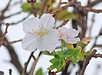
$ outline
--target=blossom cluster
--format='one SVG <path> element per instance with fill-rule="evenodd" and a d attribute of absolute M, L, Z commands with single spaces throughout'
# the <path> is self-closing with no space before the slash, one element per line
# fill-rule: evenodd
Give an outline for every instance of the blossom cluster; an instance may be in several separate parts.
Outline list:
<path fill-rule="evenodd" d="M 27 50 L 32 51 L 34 51 L 36 49 L 43 51 L 46 51 L 53 52 L 57 46 L 56 43 L 57 45 L 58 41 L 63 40 L 67 43 L 70 44 L 75 44 L 80 41 L 79 37 L 77 37 L 79 33 L 80 32 L 76 30 L 71 28 L 63 27 L 59 27 L 58 29 L 54 28 L 55 19 L 53 18 L 51 14 L 43 14 L 40 18 L 36 17 L 29 18 L 24 21 L 23 24 L 23 29 L 26 34 L 22 41 L 22 47 Z"/>

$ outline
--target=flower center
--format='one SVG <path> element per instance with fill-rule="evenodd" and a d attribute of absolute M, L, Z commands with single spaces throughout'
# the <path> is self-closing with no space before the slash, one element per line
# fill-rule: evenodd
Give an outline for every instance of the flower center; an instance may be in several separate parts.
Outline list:
<path fill-rule="evenodd" d="M 40 31 L 36 33 L 38 34 L 37 35 L 41 37 L 42 37 L 47 33 L 44 31 Z"/>
<path fill-rule="evenodd" d="M 34 30 L 32 30 L 33 34 L 37 35 L 36 36 L 40 37 L 40 38 L 45 36 L 47 34 L 47 30 L 45 28 L 44 29 L 42 25 L 40 26 L 39 27 L 36 31 Z"/>

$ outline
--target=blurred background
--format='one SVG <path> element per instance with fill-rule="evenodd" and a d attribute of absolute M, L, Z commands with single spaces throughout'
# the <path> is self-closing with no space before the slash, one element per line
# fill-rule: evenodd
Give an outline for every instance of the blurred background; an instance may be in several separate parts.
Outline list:
<path fill-rule="evenodd" d="M 22 23 L 26 18 L 31 17 L 34 15 L 29 13 L 31 12 L 28 12 L 22 11 L 22 7 L 21 9 L 22 4 L 26 2 L 26 0 L 0 0 L 0 36 L 2 35 L 5 30 L 6 26 L 5 24 L 8 23 L 10 24 L 8 30 L 8 32 L 5 37 L 6 42 L 11 42 L 10 45 L 3 44 L 0 48 L 0 71 L 3 71 L 4 73 L 4 75 L 9 75 L 9 69 L 12 69 L 12 75 L 21 75 L 22 70 L 24 66 L 24 64 L 28 59 L 30 55 L 31 52 L 27 51 L 23 49 L 22 50 L 21 44 L 21 40 L 25 35 L 24 31 L 23 33 Z M 86 37 L 91 37 L 91 41 L 87 47 L 86 46 L 86 51 L 93 49 L 97 49 L 97 53 L 102 53 L 102 13 L 98 13 L 88 12 L 84 14 L 86 15 L 81 14 L 81 16 L 79 16 L 79 22 L 77 25 L 77 27 L 81 34 L 80 35 L 81 38 Z M 85 75 L 102 75 L 102 59 L 100 58 L 92 58 L 90 62 L 85 71 Z M 36 68 L 35 72 L 36 71 L 40 68 L 42 68 L 43 72 L 47 75 L 48 70 L 46 69 L 51 65 L 49 61 L 52 57 L 51 56 L 41 55 L 41 56 L 37 64 Z M 82 6 L 86 6 L 98 9 L 102 9 L 102 0 L 76 0 L 82 3 L 81 4 Z M 70 64 L 68 69 L 67 72 L 70 72 L 70 75 L 76 75 L 76 71 L 77 73 L 79 69 L 80 69 L 79 64 L 73 65 L 74 64 Z M 75 27 L 74 24 L 75 20 L 69 19 L 69 20 L 65 26 L 74 28 Z M 69 7 L 67 10 L 72 13 L 72 12 L 76 14 L 76 15 L 80 15 L 73 7 Z M 31 68 L 33 61 L 33 59 L 31 59 L 30 63 L 29 63 L 27 71 L 29 72 Z M 63 21 L 60 20 L 56 21 L 56 25 L 60 25 L 62 22 Z M 56 7 L 58 4 L 59 0 L 56 0 L 56 1 L 53 6 Z M 39 53 L 39 51 L 37 51 L 33 54 L 37 57 Z M 68 0 L 61 0 L 64 2 L 68 2 Z M 57 74 L 60 75 L 64 75 L 61 73 Z M 13 42 L 12 44 L 12 41 L 19 41 L 17 42 Z M 40 0 L 37 0 L 37 2 L 40 2 Z M 63 4 L 62 6 L 64 6 Z M 85 25 L 84 23 L 85 21 Z"/>

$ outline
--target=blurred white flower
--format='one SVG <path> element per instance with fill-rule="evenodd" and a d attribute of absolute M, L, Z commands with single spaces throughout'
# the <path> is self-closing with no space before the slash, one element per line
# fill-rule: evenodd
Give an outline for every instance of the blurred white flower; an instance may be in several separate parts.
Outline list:
<path fill-rule="evenodd" d="M 53 15 L 47 14 L 43 14 L 40 19 L 36 17 L 30 18 L 24 21 L 23 24 L 23 29 L 26 34 L 27 35 L 23 38 L 22 43 L 22 47 L 27 50 L 32 51 L 34 51 L 36 49 L 43 51 L 48 50 L 46 51 L 52 52 L 56 47 L 57 41 L 58 43 L 59 34 L 58 30 L 54 29 L 53 30 L 55 19 L 51 16 Z"/>
<path fill-rule="evenodd" d="M 63 27 L 61 27 L 58 29 L 60 33 L 60 39 L 62 39 L 66 42 L 70 44 L 74 44 L 78 42 L 79 41 L 81 40 L 77 37 L 79 32 L 80 31 L 76 31 L 75 29 Z"/>

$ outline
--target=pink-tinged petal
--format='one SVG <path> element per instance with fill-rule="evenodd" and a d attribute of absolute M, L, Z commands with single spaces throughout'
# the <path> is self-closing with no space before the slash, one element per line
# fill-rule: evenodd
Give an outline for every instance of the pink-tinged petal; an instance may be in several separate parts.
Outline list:
<path fill-rule="evenodd" d="M 53 29 L 51 32 L 50 32 L 43 38 L 42 39 L 40 42 L 39 46 L 38 47 L 39 50 L 43 51 L 48 50 L 50 52 L 52 52 L 56 47 L 56 45 L 58 42 L 59 35 L 58 31 Z"/>
<path fill-rule="evenodd" d="M 60 36 L 61 39 L 65 37 L 67 37 L 68 33 L 67 35 L 67 31 L 68 31 L 66 27 L 61 27 L 57 30 L 59 30 Z"/>
<path fill-rule="evenodd" d="M 25 33 L 32 33 L 33 31 L 37 31 L 37 29 L 39 29 L 40 24 L 41 26 L 40 20 L 36 17 L 32 17 L 34 18 L 29 18 L 24 21 L 23 24 L 23 29 Z"/>
<path fill-rule="evenodd" d="M 74 37 L 78 36 L 79 31 L 76 31 L 75 29 L 63 27 L 61 27 L 57 30 L 59 30 L 61 36 L 66 35 L 68 37 Z"/>
<path fill-rule="evenodd" d="M 69 39 L 64 39 L 64 41 L 70 44 L 75 44 L 81 40 L 78 38 L 67 38 Z"/>
<path fill-rule="evenodd" d="M 68 30 L 68 28 L 64 27 L 60 27 L 58 30 L 62 33 L 66 33 Z"/>
<path fill-rule="evenodd" d="M 76 29 L 68 28 L 68 32 L 67 32 L 69 37 L 74 37 L 78 36 L 79 32 L 79 31 L 74 30 Z"/>
<path fill-rule="evenodd" d="M 33 51 L 37 48 L 38 44 L 38 39 L 35 35 L 34 37 L 34 34 L 25 34 L 27 35 L 23 38 L 22 43 L 22 47 L 27 50 L 32 51 Z"/>
<path fill-rule="evenodd" d="M 40 19 L 41 23 L 43 27 L 49 30 L 53 28 L 54 26 L 55 20 L 52 16 L 51 14 L 43 14 Z"/>

